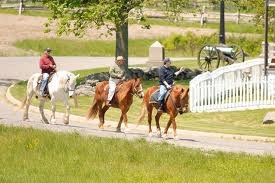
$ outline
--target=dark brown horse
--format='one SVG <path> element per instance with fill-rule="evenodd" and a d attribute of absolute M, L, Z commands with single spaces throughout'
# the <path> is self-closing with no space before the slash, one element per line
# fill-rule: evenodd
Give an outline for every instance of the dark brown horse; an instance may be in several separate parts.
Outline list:
<path fill-rule="evenodd" d="M 117 126 L 117 131 L 121 131 L 121 125 L 122 121 L 124 121 L 125 127 L 128 128 L 127 121 L 128 123 L 127 114 L 127 113 L 130 107 L 133 102 L 133 96 L 136 95 L 142 99 L 144 95 L 140 79 L 132 79 L 122 83 L 122 84 L 117 86 L 117 90 L 118 90 L 115 94 L 111 102 L 111 107 L 119 108 L 121 110 L 121 114 L 119 122 Z M 108 81 L 104 81 L 97 84 L 94 98 L 92 106 L 90 107 L 87 115 L 87 119 L 94 119 L 98 112 L 100 122 L 98 126 L 102 129 L 105 121 L 104 119 L 105 113 L 109 108 L 109 106 L 106 106 L 105 103 L 108 93 Z"/>
<path fill-rule="evenodd" d="M 173 86 L 171 90 L 166 102 L 164 105 L 164 112 L 166 112 L 170 117 L 169 121 L 168 122 L 164 131 L 163 137 L 167 137 L 167 132 L 171 124 L 173 125 L 174 137 L 175 138 L 177 138 L 176 127 L 176 123 L 175 119 L 179 112 L 180 113 L 187 112 L 188 110 L 189 92 L 189 88 L 185 88 L 179 85 L 175 85 L 177 86 Z M 150 137 L 152 134 L 151 122 L 152 120 L 152 114 L 153 108 L 158 108 L 158 105 L 155 103 L 150 103 L 150 98 L 153 93 L 159 88 L 158 86 L 154 86 L 150 88 L 148 88 L 148 89 L 145 93 L 143 101 L 143 106 L 141 114 L 139 118 L 139 123 L 144 119 L 146 112 L 148 113 L 149 135 Z M 158 112 L 155 117 L 156 124 L 158 136 L 161 137 L 161 131 L 160 127 L 159 120 L 162 114 L 162 112 Z"/>

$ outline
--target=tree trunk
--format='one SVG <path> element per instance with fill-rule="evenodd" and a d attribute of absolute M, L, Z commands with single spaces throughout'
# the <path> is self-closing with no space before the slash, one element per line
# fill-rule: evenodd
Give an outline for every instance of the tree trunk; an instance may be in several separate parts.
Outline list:
<path fill-rule="evenodd" d="M 115 53 L 116 57 L 119 56 L 123 56 L 125 59 L 125 66 L 127 70 L 128 68 L 128 21 L 125 21 L 125 23 L 121 25 L 117 28 L 116 35 L 116 49 Z"/>
<path fill-rule="evenodd" d="M 236 24 L 239 24 L 240 22 L 240 9 L 238 7 L 237 16 Z"/>

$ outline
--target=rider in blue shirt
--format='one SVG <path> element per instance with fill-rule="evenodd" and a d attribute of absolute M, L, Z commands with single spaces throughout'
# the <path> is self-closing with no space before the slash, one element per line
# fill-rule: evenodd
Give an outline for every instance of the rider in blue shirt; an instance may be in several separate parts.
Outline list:
<path fill-rule="evenodd" d="M 164 98 L 167 92 L 167 91 L 171 89 L 174 82 L 174 80 L 175 76 L 179 75 L 183 70 L 183 67 L 181 67 L 179 71 L 175 72 L 174 71 L 170 66 L 171 66 L 171 62 L 170 58 L 165 58 L 163 61 L 163 67 L 162 65 L 159 69 L 160 88 L 160 90 L 158 99 L 158 103 L 159 109 L 158 107 L 158 112 L 162 112 L 163 110 Z"/>

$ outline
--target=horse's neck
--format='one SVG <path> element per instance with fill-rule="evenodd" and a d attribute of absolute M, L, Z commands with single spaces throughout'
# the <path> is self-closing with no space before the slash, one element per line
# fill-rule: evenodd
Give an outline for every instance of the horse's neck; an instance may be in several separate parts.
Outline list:
<path fill-rule="evenodd" d="M 121 88 L 119 89 L 122 91 L 117 93 L 124 96 L 124 97 L 128 96 L 132 96 L 132 94 L 131 94 L 133 89 L 132 88 L 134 84 L 134 80 L 129 80 L 122 84 Z"/>

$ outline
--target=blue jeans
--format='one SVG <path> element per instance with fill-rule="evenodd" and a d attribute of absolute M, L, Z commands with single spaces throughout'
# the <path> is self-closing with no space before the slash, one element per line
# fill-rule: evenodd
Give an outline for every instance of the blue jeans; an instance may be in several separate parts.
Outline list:
<path fill-rule="evenodd" d="M 47 73 L 43 73 L 42 75 L 41 88 L 40 88 L 42 95 L 45 95 L 45 92 L 48 80 L 49 76 L 49 74 Z"/>
<path fill-rule="evenodd" d="M 165 95 L 167 92 L 167 90 L 165 86 L 164 85 L 160 85 L 160 90 L 159 94 L 158 101 L 160 101 L 164 100 Z"/>

